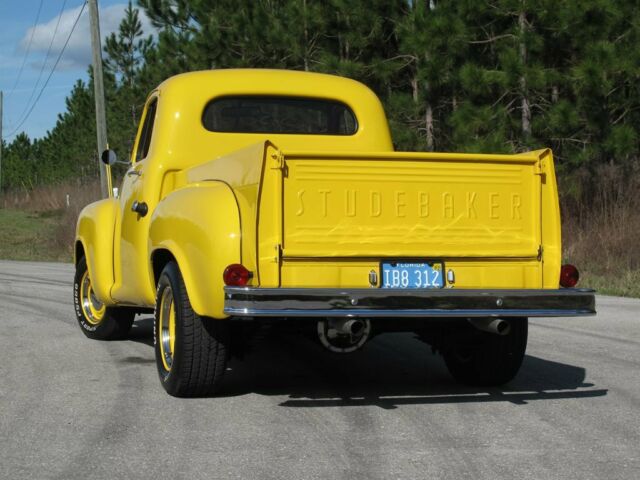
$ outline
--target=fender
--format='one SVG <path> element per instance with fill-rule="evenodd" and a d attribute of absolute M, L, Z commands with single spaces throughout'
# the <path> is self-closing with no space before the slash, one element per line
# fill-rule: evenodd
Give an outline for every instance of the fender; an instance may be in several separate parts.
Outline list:
<path fill-rule="evenodd" d="M 98 299 L 108 306 L 116 304 L 109 293 L 114 282 L 113 260 L 114 250 L 113 246 L 115 225 L 119 214 L 119 206 L 117 200 L 112 197 L 89 204 L 80 212 L 76 229 L 76 243 L 81 242 L 85 253 L 89 275 L 91 279 L 93 291 Z M 75 258 L 76 262 L 80 259 Z"/>
<path fill-rule="evenodd" d="M 152 252 L 149 264 L 151 278 L 153 278 L 153 256 L 160 251 L 168 251 L 176 260 L 183 278 L 192 307 L 198 315 L 216 318 L 227 318 L 223 312 L 224 304 L 224 291 L 223 272 L 227 265 L 234 263 L 242 263 L 241 252 L 241 234 L 239 209 L 233 190 L 226 183 L 219 181 L 203 181 L 175 191 L 163 199 L 156 208 L 150 221 L 149 238 L 149 251 Z"/>

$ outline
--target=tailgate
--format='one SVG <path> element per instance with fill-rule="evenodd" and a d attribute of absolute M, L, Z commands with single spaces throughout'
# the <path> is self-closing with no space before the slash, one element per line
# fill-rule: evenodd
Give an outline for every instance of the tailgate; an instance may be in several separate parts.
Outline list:
<path fill-rule="evenodd" d="M 467 258 L 530 258 L 539 256 L 541 245 L 541 181 L 539 155 L 533 152 L 519 155 L 488 155 L 420 153 L 354 154 L 285 154 L 283 182 L 282 258 L 364 257 Z"/>

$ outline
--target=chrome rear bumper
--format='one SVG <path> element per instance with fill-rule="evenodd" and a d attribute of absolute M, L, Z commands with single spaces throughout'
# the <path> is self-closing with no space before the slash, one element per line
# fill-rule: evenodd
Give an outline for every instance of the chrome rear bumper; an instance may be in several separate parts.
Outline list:
<path fill-rule="evenodd" d="M 545 317 L 586 316 L 595 314 L 595 291 L 587 289 L 529 289 L 497 290 L 465 289 L 412 289 L 402 290 L 380 289 L 272 288 L 246 287 L 225 287 L 225 314 L 235 317 L 401 317 L 410 318 L 467 317 Z"/>

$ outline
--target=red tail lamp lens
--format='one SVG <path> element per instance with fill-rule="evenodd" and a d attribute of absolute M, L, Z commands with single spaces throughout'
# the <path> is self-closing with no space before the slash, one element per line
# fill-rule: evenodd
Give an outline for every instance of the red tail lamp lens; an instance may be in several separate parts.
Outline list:
<path fill-rule="evenodd" d="M 569 264 L 561 266 L 560 283 L 561 286 L 567 288 L 575 287 L 578 282 L 579 278 L 579 273 L 576 267 Z"/>
<path fill-rule="evenodd" d="M 252 277 L 252 273 L 246 269 L 243 265 L 239 264 L 232 264 L 227 266 L 223 274 L 223 278 L 224 282 L 227 286 L 245 286 Z"/>

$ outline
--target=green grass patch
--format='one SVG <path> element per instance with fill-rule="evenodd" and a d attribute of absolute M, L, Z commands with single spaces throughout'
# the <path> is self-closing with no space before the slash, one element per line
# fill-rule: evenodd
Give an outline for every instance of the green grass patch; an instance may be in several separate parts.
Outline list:
<path fill-rule="evenodd" d="M 38 213 L 9 209 L 0 209 L 0 259 L 47 261 L 70 261 L 68 249 L 61 249 L 56 243 L 56 233 L 63 218 L 64 211 L 57 210 Z"/>
<path fill-rule="evenodd" d="M 595 289 L 600 294 L 640 298 L 640 270 L 627 270 L 621 269 L 618 273 L 614 274 L 610 273 L 604 273 L 600 274 L 589 271 L 581 272 L 581 278 L 578 287 L 589 288 Z"/>

